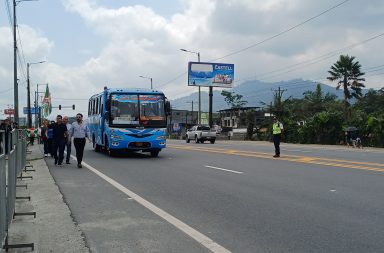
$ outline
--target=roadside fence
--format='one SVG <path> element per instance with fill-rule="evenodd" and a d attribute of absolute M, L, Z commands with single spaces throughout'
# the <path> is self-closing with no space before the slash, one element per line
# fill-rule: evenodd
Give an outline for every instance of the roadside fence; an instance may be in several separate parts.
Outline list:
<path fill-rule="evenodd" d="M 34 243 L 20 244 L 14 244 L 10 245 L 8 242 L 8 234 L 12 221 L 16 215 L 34 215 L 36 218 L 36 212 L 20 213 L 15 212 L 15 203 L 16 199 L 20 198 L 16 196 L 17 180 L 20 179 L 27 178 L 22 176 L 23 171 L 26 167 L 27 140 L 23 130 L 17 130 L 15 129 L 10 132 L 0 131 L 1 144 L 0 165 L 0 242 L 0 246 L 7 251 L 11 248 L 30 248 L 34 250 Z M 26 197 L 20 197 L 25 199 Z"/>

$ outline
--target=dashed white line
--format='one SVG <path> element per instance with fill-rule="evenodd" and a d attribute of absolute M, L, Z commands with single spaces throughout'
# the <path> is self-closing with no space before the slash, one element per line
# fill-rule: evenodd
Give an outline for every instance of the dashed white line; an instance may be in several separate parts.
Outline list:
<path fill-rule="evenodd" d="M 231 252 L 211 239 L 188 225 L 180 220 L 161 209 L 138 195 L 104 174 L 83 161 L 83 165 L 88 169 L 106 181 L 119 190 L 124 193 L 130 198 L 134 199 L 135 201 L 154 213 L 168 222 L 174 226 L 178 229 L 182 231 L 196 241 L 206 248 L 215 253 L 229 253 Z M 76 157 L 72 156 L 74 159 Z"/>
<path fill-rule="evenodd" d="M 238 174 L 243 174 L 243 172 L 231 170 L 217 167 L 206 165 L 204 166 L 207 168 L 209 168 L 219 170 L 233 173 Z"/>

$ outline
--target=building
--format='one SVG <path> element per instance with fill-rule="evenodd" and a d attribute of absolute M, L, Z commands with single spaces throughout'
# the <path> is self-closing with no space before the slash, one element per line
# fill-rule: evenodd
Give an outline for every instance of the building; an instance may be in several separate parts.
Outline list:
<path fill-rule="evenodd" d="M 220 110 L 220 112 L 219 110 L 221 127 L 227 127 L 237 129 L 243 128 L 247 128 L 247 113 L 251 111 L 253 111 L 254 112 L 255 126 L 259 125 L 261 122 L 265 120 L 265 113 L 262 107 L 243 107 L 241 108 L 235 108 Z"/>
<path fill-rule="evenodd" d="M 198 112 L 196 111 L 190 112 L 192 111 L 184 110 L 172 109 L 171 113 L 172 114 L 168 116 L 168 130 L 172 132 L 177 132 L 182 133 L 180 132 L 185 132 L 185 128 L 188 128 L 198 123 Z"/>

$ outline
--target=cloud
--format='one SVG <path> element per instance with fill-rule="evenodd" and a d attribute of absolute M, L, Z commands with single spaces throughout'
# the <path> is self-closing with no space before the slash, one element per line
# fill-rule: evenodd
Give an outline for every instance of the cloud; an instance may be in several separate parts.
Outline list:
<path fill-rule="evenodd" d="M 90 57 L 83 62 L 72 66 L 61 66 L 51 56 L 55 43 L 55 39 L 32 27 L 20 25 L 25 58 L 35 60 L 48 59 L 47 63 L 33 69 L 34 81 L 50 83 L 55 104 L 65 102 L 64 98 L 87 99 L 93 94 L 101 91 L 103 86 L 120 87 L 149 87 L 149 80 L 139 78 L 140 75 L 153 77 L 154 87 L 163 90 L 169 98 L 177 98 L 198 90 L 187 86 L 187 62 L 197 60 L 196 55 L 182 52 L 178 49 L 183 48 L 200 53 L 202 62 L 219 58 L 219 62 L 235 63 L 236 85 L 248 78 L 266 78 L 262 81 L 286 80 L 296 78 L 313 79 L 326 76 L 329 68 L 338 58 L 338 54 L 312 64 L 302 64 L 293 71 L 289 71 L 291 66 L 316 59 L 320 56 L 346 46 L 360 42 L 381 32 L 381 25 L 384 21 L 384 3 L 379 0 L 373 0 L 368 2 L 350 1 L 335 9 L 293 30 L 264 43 L 259 43 L 294 26 L 336 4 L 334 0 L 326 0 L 314 3 L 310 1 L 298 0 L 221 0 L 179 0 L 182 10 L 167 17 L 160 15 L 152 8 L 142 5 L 128 5 L 116 8 L 101 6 L 97 0 L 61 0 L 66 11 L 79 16 L 91 31 L 105 43 L 101 50 L 94 50 L 91 44 L 88 48 L 72 49 Z M 339 53 L 354 55 L 364 67 L 370 67 L 381 64 L 383 56 L 381 46 L 383 37 Z M 10 29 L 0 26 L 0 51 L 8 56 L 0 58 L 0 76 L 9 86 L 13 83 L 12 66 L 9 61 L 12 57 L 12 43 Z M 378 87 L 381 83 L 378 76 L 367 78 L 367 87 Z M 82 111 L 86 111 L 87 101 L 77 102 Z M 248 47 L 243 52 L 227 57 L 221 57 Z M 264 74 L 281 68 L 283 71 L 267 75 Z M 176 3 L 165 1 L 163 6 Z M 281 72 L 285 74 L 275 75 Z"/>
<path fill-rule="evenodd" d="M 50 50 L 54 47 L 54 43 L 42 36 L 40 32 L 26 25 L 19 25 L 18 28 L 17 38 L 23 42 L 19 43 L 18 49 L 21 55 L 21 50 L 24 54 L 24 58 L 22 57 L 18 58 L 18 65 L 24 67 L 22 72 L 20 66 L 18 69 L 19 89 L 19 109 L 27 105 L 26 86 L 26 71 L 25 67 L 27 62 L 34 62 L 44 60 L 48 57 Z M 0 78 L 1 82 L 0 95 L 0 108 L 1 110 L 7 107 L 13 103 L 14 90 L 13 89 L 14 85 L 13 62 L 13 34 L 10 27 L 0 27 L 0 50 L 2 57 L 0 57 Z M 30 75 L 33 87 L 36 82 L 42 81 L 42 79 L 38 79 L 43 73 L 44 69 L 41 65 L 31 67 Z M 33 101 L 33 92 L 31 92 Z"/>

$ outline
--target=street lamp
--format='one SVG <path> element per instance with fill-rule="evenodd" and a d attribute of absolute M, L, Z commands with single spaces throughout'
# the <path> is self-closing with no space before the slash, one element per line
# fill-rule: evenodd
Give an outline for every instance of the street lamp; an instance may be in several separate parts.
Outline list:
<path fill-rule="evenodd" d="M 31 128 L 32 126 L 32 116 L 31 112 L 30 95 L 30 84 L 29 69 L 31 65 L 44 63 L 46 61 L 39 61 L 41 62 L 27 63 L 27 100 L 28 118 L 28 128 Z"/>
<path fill-rule="evenodd" d="M 147 79 L 150 79 L 151 89 L 152 91 L 153 87 L 152 78 L 150 77 L 143 76 L 139 76 L 139 77 Z"/>
<path fill-rule="evenodd" d="M 41 93 L 45 94 L 45 92 L 39 92 L 39 86 L 44 85 L 48 85 L 48 83 L 46 84 L 38 84 L 36 85 L 35 98 L 35 124 L 36 128 L 40 126 L 41 126 L 41 112 L 39 104 L 39 94 Z M 38 110 L 37 112 L 36 114 L 36 110 Z"/>
<path fill-rule="evenodd" d="M 17 39 L 16 32 L 17 26 L 16 7 L 18 3 L 26 1 L 36 1 L 34 0 L 13 0 L 13 46 L 14 70 L 14 108 L 15 112 L 14 117 L 14 122 L 15 122 L 18 129 L 19 125 L 19 113 L 18 84 L 18 80 L 17 75 L 18 77 L 17 70 Z"/>
<path fill-rule="evenodd" d="M 201 124 L 201 88 L 202 87 L 198 86 L 198 124 Z M 198 62 L 200 62 L 200 52 L 189 51 L 189 50 L 184 49 L 180 49 L 181 51 L 189 53 L 197 54 L 198 58 Z"/>

